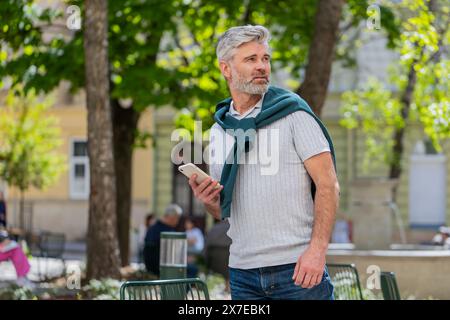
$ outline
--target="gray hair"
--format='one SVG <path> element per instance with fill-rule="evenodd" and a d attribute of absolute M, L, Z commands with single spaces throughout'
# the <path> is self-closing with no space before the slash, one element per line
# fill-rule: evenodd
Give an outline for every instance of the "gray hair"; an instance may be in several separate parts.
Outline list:
<path fill-rule="evenodd" d="M 175 204 L 171 204 L 167 206 L 164 213 L 164 216 L 170 216 L 174 215 L 181 216 L 183 211 L 181 207 L 179 205 Z"/>
<path fill-rule="evenodd" d="M 267 45 L 270 40 L 270 32 L 265 27 L 258 25 L 247 25 L 243 26 L 233 27 L 229 29 L 223 34 L 219 38 L 216 50 L 216 54 L 219 61 L 227 61 L 231 59 L 233 55 L 233 51 L 240 46 L 245 43 L 256 41 L 259 43 Z"/>

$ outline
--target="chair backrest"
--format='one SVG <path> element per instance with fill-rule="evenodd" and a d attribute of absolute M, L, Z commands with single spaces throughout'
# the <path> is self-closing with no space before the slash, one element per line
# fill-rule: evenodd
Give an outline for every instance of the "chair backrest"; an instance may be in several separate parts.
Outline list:
<path fill-rule="evenodd" d="M 41 256 L 52 258 L 62 258 L 65 248 L 65 234 L 61 233 L 46 232 L 42 232 L 40 235 L 39 244 L 39 248 Z"/>
<path fill-rule="evenodd" d="M 334 295 L 336 300 L 364 300 L 362 293 L 358 272 L 354 264 L 327 264 L 328 269 L 330 277 L 334 286 Z"/>
<path fill-rule="evenodd" d="M 206 283 L 198 278 L 189 278 L 185 279 L 156 280 L 148 281 L 128 281 L 122 284 L 120 290 L 120 299 L 123 300 L 209 300 L 209 294 Z"/>
<path fill-rule="evenodd" d="M 397 284 L 394 272 L 381 272 L 380 275 L 381 290 L 382 290 L 384 300 L 401 300 L 401 298 Z"/>

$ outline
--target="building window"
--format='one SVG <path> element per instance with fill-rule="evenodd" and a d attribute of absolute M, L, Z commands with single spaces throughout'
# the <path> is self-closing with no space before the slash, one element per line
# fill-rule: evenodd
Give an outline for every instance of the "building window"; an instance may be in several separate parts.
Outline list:
<path fill-rule="evenodd" d="M 84 140 L 73 140 L 71 144 L 70 157 L 70 168 L 69 173 L 70 175 L 69 179 L 70 187 L 70 199 L 88 199 L 89 195 L 89 160 L 87 152 L 87 142 Z"/>

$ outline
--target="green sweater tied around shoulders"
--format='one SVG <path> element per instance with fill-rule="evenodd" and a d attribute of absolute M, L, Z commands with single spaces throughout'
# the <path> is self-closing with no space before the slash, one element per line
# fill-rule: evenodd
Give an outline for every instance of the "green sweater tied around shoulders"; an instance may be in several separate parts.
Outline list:
<path fill-rule="evenodd" d="M 256 117 L 244 118 L 240 120 L 233 117 L 229 112 L 231 98 L 227 98 L 217 104 L 214 119 L 224 130 L 232 130 L 235 139 L 233 147 L 227 157 L 221 175 L 220 184 L 224 187 L 220 194 L 220 199 L 221 215 L 222 219 L 230 217 L 230 212 L 235 181 L 239 167 L 238 158 L 239 160 L 243 152 L 248 152 L 255 138 L 256 130 L 272 123 L 296 111 L 303 111 L 308 113 L 316 120 L 323 132 L 329 144 L 335 170 L 336 166 L 335 154 L 332 140 L 325 126 L 313 112 L 307 103 L 296 94 L 284 89 L 273 86 L 269 86 L 268 91 L 265 93 L 261 111 Z M 312 196 L 314 197 L 316 188 L 313 181 L 311 187 Z"/>

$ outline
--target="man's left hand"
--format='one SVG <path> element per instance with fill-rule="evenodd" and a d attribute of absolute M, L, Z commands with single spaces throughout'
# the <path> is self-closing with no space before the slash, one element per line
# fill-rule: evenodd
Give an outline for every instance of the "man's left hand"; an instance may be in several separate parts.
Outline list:
<path fill-rule="evenodd" d="M 309 246 L 302 256 L 300 256 L 297 262 L 292 279 L 294 280 L 296 285 L 302 286 L 304 288 L 311 288 L 315 286 L 321 282 L 324 270 L 326 260 L 325 258 L 326 252 L 310 247 Z"/>

